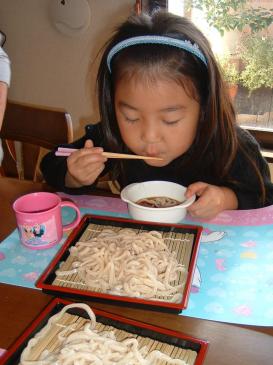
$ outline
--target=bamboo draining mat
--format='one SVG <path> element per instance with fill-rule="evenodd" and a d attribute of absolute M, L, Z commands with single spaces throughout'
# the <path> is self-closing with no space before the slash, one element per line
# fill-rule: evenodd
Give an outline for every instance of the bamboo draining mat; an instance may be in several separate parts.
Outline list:
<path fill-rule="evenodd" d="M 194 234 L 190 233 L 184 233 L 171 229 L 168 231 L 163 231 L 159 229 L 157 230 L 161 232 L 165 243 L 171 252 L 176 252 L 176 258 L 179 264 L 183 264 L 186 271 L 188 270 L 194 241 Z M 85 284 L 77 273 L 60 277 L 56 277 L 52 283 L 53 285 L 95 292 L 102 293 L 103 291 L 97 288 L 94 288 Z M 78 241 L 86 242 L 97 236 L 102 230 L 111 228 L 113 231 L 117 232 L 122 228 L 119 226 L 89 224 Z M 72 263 L 78 259 L 69 254 L 66 260 L 61 263 L 61 271 L 67 271 L 72 269 Z M 185 284 L 185 279 L 183 283 L 184 274 L 180 272 L 177 280 L 171 283 L 173 286 Z M 156 296 L 150 300 L 170 301 L 170 297 Z M 132 229 L 138 233 L 148 231 L 144 229 Z"/>
<path fill-rule="evenodd" d="M 158 350 L 171 357 L 174 359 L 184 360 L 185 365 L 194 365 L 197 356 L 197 352 L 192 350 L 183 348 L 149 338 L 138 335 L 107 325 L 97 322 L 95 329 L 98 331 L 114 331 L 117 340 L 121 341 L 127 338 L 136 338 L 139 344 L 139 349 L 145 346 L 148 348 L 148 353 L 155 350 Z M 72 332 L 81 330 L 86 322 L 90 320 L 79 316 L 67 313 L 65 313 L 57 322 L 52 324 L 48 331 L 37 343 L 29 354 L 28 361 L 37 361 L 43 351 L 47 350 L 51 353 L 60 349 L 61 345 L 60 341 L 58 339 L 58 334 L 68 326 L 73 324 L 73 328 L 68 329 L 66 336 L 67 336 Z M 157 360 L 150 365 L 168 365 L 169 362 Z"/>

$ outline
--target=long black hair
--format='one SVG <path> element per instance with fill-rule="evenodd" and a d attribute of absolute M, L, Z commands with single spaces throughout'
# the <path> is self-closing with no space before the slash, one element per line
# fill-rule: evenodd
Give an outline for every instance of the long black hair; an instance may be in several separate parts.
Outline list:
<path fill-rule="evenodd" d="M 200 116 L 196 136 L 191 149 L 191 158 L 195 161 L 200 161 L 200 156 L 203 156 L 202 163 L 207 165 L 212 176 L 228 181 L 231 167 L 239 147 L 252 164 L 261 186 L 261 195 L 265 197 L 265 191 L 261 175 L 255 161 L 250 158 L 247 151 L 238 137 L 236 129 L 236 121 L 235 112 L 217 62 L 207 39 L 189 19 L 171 14 L 164 11 L 159 11 L 150 15 L 144 14 L 131 16 L 117 28 L 111 39 L 105 45 L 97 77 L 98 99 L 103 131 L 107 148 L 115 152 L 126 152 L 127 148 L 122 139 L 119 130 L 114 108 L 115 82 L 123 77 L 130 77 L 138 73 L 145 74 L 148 79 L 160 78 L 163 74 L 183 86 L 200 104 Z M 155 45 L 149 44 L 135 45 L 124 49 L 116 54 L 111 61 L 111 73 L 107 66 L 107 57 L 111 49 L 118 43 L 128 38 L 143 35 L 160 35 L 182 40 L 187 40 L 197 45 L 206 58 L 207 66 L 197 57 L 190 52 L 166 45 Z M 116 165 L 117 175 L 122 169 L 122 165 Z"/>

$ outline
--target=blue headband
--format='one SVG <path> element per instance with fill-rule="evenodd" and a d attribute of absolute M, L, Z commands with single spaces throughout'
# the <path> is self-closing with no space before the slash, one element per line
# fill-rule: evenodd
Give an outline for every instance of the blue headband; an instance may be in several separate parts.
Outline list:
<path fill-rule="evenodd" d="M 117 53 L 125 48 L 136 45 L 145 44 L 158 44 L 171 46 L 179 48 L 187 51 L 198 57 L 207 67 L 207 61 L 204 55 L 200 50 L 196 43 L 192 44 L 190 40 L 182 40 L 164 36 L 148 35 L 146 36 L 138 36 L 126 39 L 116 44 L 110 51 L 107 57 L 107 65 L 111 74 L 111 60 Z"/>

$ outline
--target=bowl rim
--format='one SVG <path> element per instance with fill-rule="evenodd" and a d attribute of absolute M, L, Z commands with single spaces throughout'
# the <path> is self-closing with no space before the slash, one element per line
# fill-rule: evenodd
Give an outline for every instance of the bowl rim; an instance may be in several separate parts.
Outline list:
<path fill-rule="evenodd" d="M 121 199 L 128 204 L 138 208 L 141 209 L 149 211 L 155 211 L 159 212 L 162 211 L 175 210 L 189 207 L 196 199 L 196 195 L 194 194 L 189 198 L 183 201 L 181 204 L 169 207 L 164 207 L 160 208 L 154 207 L 149 207 L 143 206 L 134 202 L 131 200 L 125 198 L 124 195 L 125 191 L 127 190 L 134 185 L 148 183 L 169 183 L 178 185 L 186 189 L 186 187 L 180 184 L 173 182 L 169 181 L 153 180 L 152 181 L 148 181 L 130 184 L 123 188 L 120 194 Z"/>

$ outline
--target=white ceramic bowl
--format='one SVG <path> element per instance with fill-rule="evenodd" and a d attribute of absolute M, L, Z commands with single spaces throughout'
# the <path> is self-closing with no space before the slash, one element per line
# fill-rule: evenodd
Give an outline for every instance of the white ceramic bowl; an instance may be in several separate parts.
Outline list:
<path fill-rule="evenodd" d="M 129 214 L 136 220 L 138 220 L 167 223 L 177 223 L 181 221 L 185 218 L 187 212 L 187 208 L 195 201 L 196 197 L 195 195 L 185 201 L 184 195 L 187 189 L 183 186 L 172 182 L 164 181 L 146 181 L 148 182 L 134 183 L 127 186 L 121 191 L 121 199 L 128 204 Z M 182 202 L 181 204 L 171 207 L 161 208 L 145 207 L 135 203 L 141 199 L 151 197 L 163 197 L 161 196 L 172 198 Z"/>

